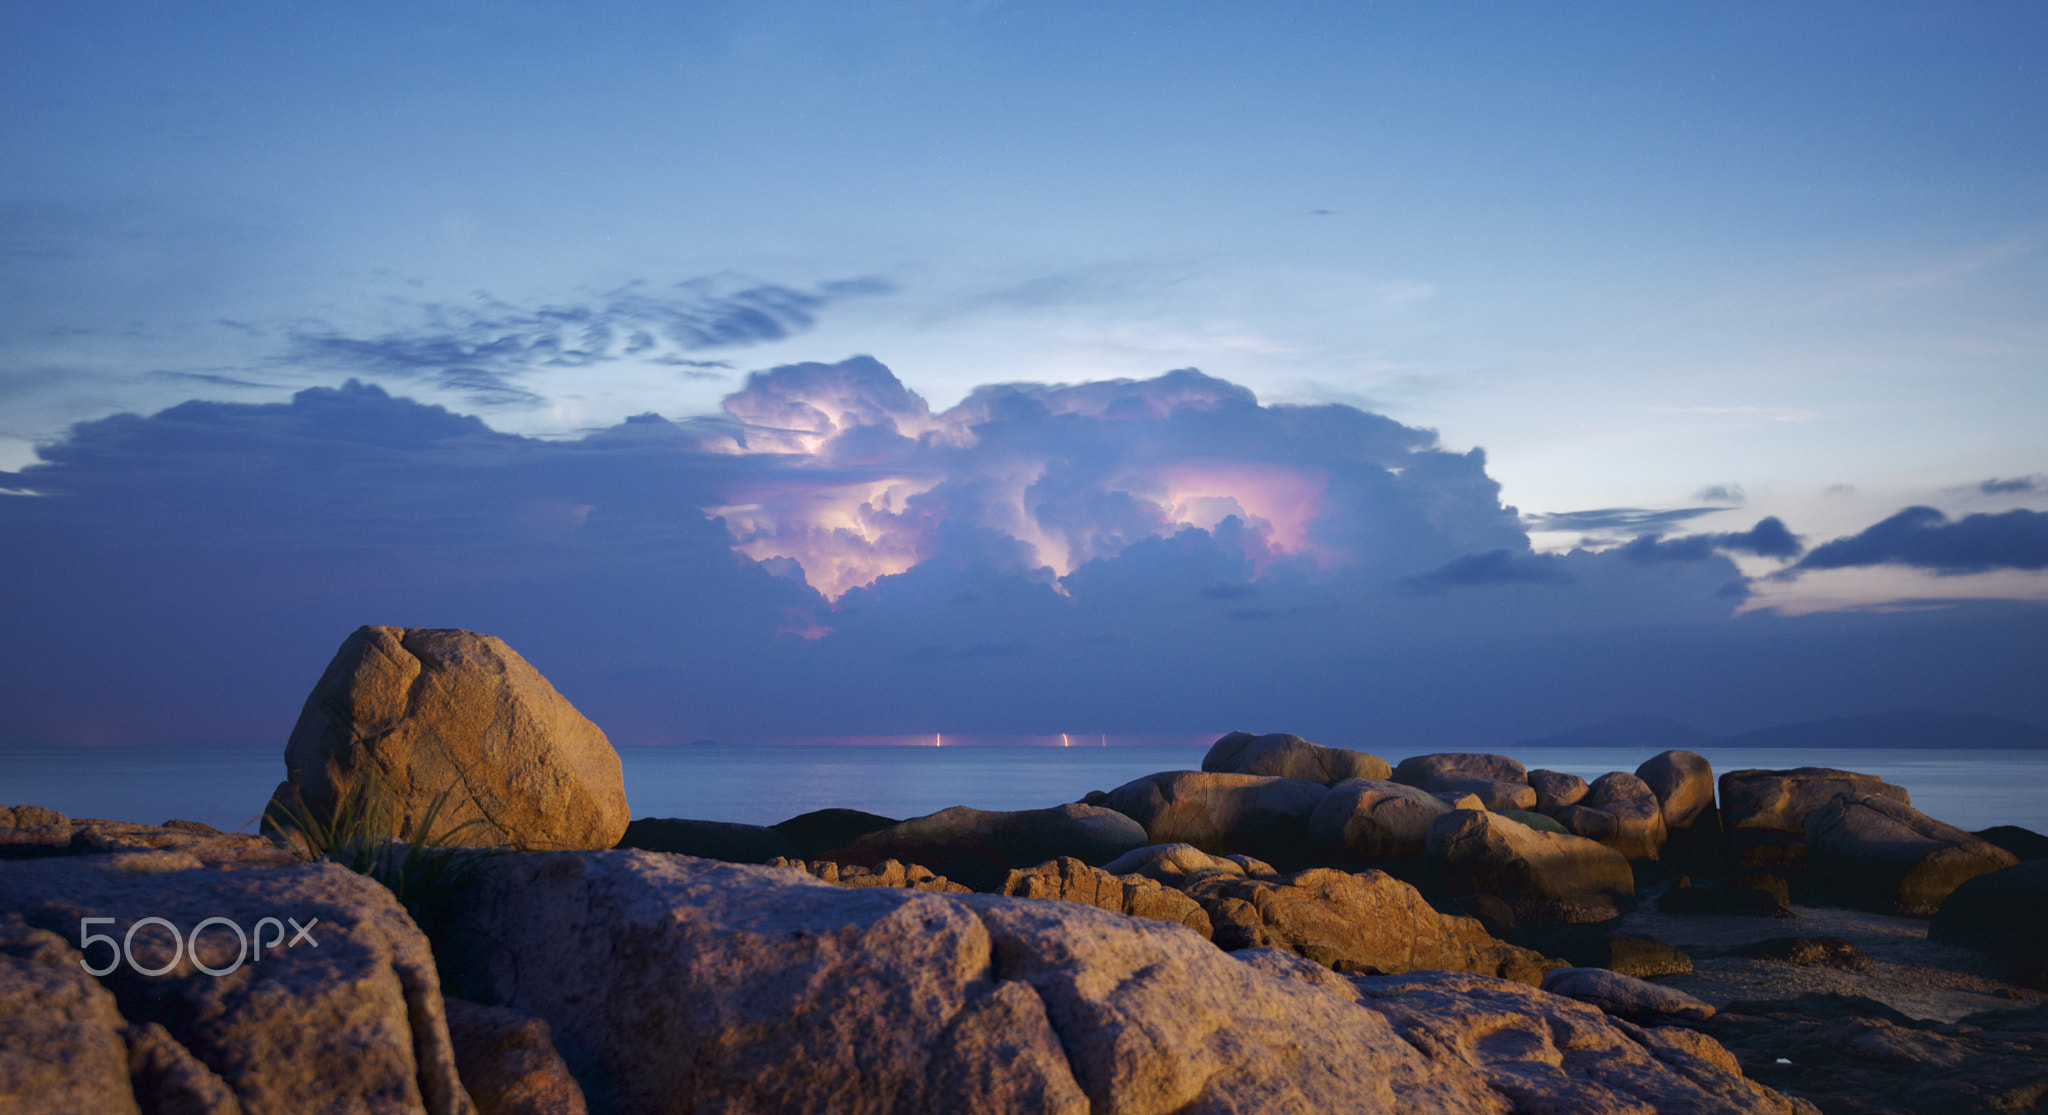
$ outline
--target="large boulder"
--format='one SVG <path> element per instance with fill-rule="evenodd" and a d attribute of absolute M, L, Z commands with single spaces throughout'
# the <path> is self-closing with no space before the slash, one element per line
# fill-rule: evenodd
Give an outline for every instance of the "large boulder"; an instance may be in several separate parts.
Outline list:
<path fill-rule="evenodd" d="M 1151 844 L 1185 843 L 1212 854 L 1242 853 L 1287 864 L 1300 863 L 1306 850 L 1309 818 L 1330 789 L 1318 782 L 1243 774 L 1179 771 L 1150 774 L 1120 786 L 1108 794 L 1109 805 L 1142 825 Z"/>
<path fill-rule="evenodd" d="M 1369 753 L 1322 746 L 1290 734 L 1279 733 L 1257 736 L 1235 730 L 1217 740 L 1204 757 L 1201 768 L 1204 772 L 1261 775 L 1317 782 L 1328 785 L 1352 778 L 1387 779 L 1393 767 L 1385 760 Z"/>
<path fill-rule="evenodd" d="M 1518 921 L 1577 923 L 1607 920 L 1620 914 L 1625 901 L 1634 897 L 1633 878 L 1628 862 L 1620 853 L 1588 839 L 1536 830 L 1504 816 L 1481 810 L 1458 810 L 1442 815 L 1430 828 L 1425 852 L 1430 876 L 1436 886 L 1450 893 L 1493 894 L 1507 903 Z"/>
<path fill-rule="evenodd" d="M 1688 874 L 1717 877 L 1723 868 L 1722 822 L 1716 803 L 1716 782 L 1710 763 L 1703 757 L 1690 751 L 1668 750 L 1644 762 L 1635 771 L 1659 801 L 1667 836 L 1659 858 Z"/>
<path fill-rule="evenodd" d="M 1560 808 L 1550 815 L 1572 834 L 1597 841 L 1619 852 L 1627 859 L 1656 858 L 1665 840 L 1666 828 L 1660 803 L 1642 779 L 1624 772 L 1612 772 L 1597 779 L 1591 784 L 1589 793 L 1580 803 Z"/>
<path fill-rule="evenodd" d="M 1537 794 L 1535 809 L 1543 814 L 1552 814 L 1561 808 L 1578 804 L 1591 790 L 1584 779 L 1579 776 L 1547 769 L 1539 768 L 1528 772 L 1527 781 Z"/>
<path fill-rule="evenodd" d="M 1440 753 L 1404 759 L 1392 774 L 1392 780 L 1434 792 L 1470 793 L 1476 795 L 1487 810 L 1535 810 L 1538 804 L 1537 792 L 1528 782 L 1526 769 L 1522 763 L 1506 756 L 1474 753 Z"/>
<path fill-rule="evenodd" d="M 842 864 L 872 867 L 891 859 L 921 866 L 980 892 L 998 890 L 1011 871 L 1068 855 L 1091 865 L 1101 865 L 1148 843 L 1146 831 L 1134 820 L 1115 810 L 1090 805 L 1069 804 L 1047 809 L 1016 811 L 985 811 L 962 806 L 911 819 L 860 837 L 844 848 L 828 851 L 821 857 Z"/>
<path fill-rule="evenodd" d="M 2033 860 L 1995 872 L 1979 875 L 1960 884 L 1947 898 L 1929 926 L 1928 939 L 1975 949 L 1988 955 L 2006 969 L 2009 978 L 2021 985 L 2048 992 L 2048 909 L 2048 860 Z"/>
<path fill-rule="evenodd" d="M 288 807 L 295 801 L 324 824 L 351 788 L 368 779 L 393 825 L 418 826 L 436 795 L 449 791 L 436 829 L 468 825 L 452 836 L 455 843 L 567 849 L 611 848 L 630 823 L 619 758 L 600 729 L 583 716 L 516 652 L 494 637 L 458 630 L 364 626 L 346 639 L 305 703 L 286 748 L 287 782 L 278 789 L 278 804 Z"/>
<path fill-rule="evenodd" d="M 1668 750 L 1640 764 L 1634 775 L 1648 787 L 1659 803 L 1665 825 L 1670 830 L 1688 829 L 1705 813 L 1715 808 L 1715 780 L 1710 763 L 1701 755 L 1685 750 Z"/>
<path fill-rule="evenodd" d="M 1428 970 L 1480 972 L 1533 984 L 1559 962 L 1494 939 L 1472 918 L 1444 915 L 1433 909 L 1415 888 L 1377 869 L 1356 874 L 1327 868 L 1316 868 L 1264 880 L 1213 875 L 1190 884 L 1188 890 L 1208 911 L 1216 944 L 1226 950 L 1282 948 L 1339 971 L 1381 974 Z"/>
<path fill-rule="evenodd" d="M 1132 874 L 1121 877 L 1068 856 L 1031 868 L 1011 872 L 1000 891 L 1006 896 L 1053 899 L 1078 902 L 1129 916 L 1150 918 L 1184 925 L 1206 938 L 1212 935 L 1212 925 L 1201 904 L 1179 890 L 1141 875 Z"/>
<path fill-rule="evenodd" d="M 1186 883 L 1205 874 L 1218 873 L 1241 877 L 1247 873 L 1242 861 L 1244 857 L 1235 858 L 1211 855 L 1185 843 L 1170 843 L 1145 846 L 1131 851 L 1102 867 L 1105 872 L 1118 876 L 1134 874 L 1175 887 L 1184 887 Z"/>
<path fill-rule="evenodd" d="M 1364 994 L 1335 973 L 1270 949 L 1227 955 L 1184 927 L 1069 903 L 885 889 L 842 890 L 776 869 L 620 851 L 499 856 L 486 861 L 460 921 L 439 931 L 450 987 L 545 1020 L 595 1109 L 613 1112 L 970 1111 L 1209 1115 L 1260 1110 L 1504 1114 L 1511 1110 L 1801 1110 L 1743 1080 L 1709 1040 L 1680 1058 L 1669 1040 L 1528 987 L 1475 976 L 1411 976 Z M 1568 1106 L 1573 1094 L 1593 1097 L 1593 1106 Z"/>
<path fill-rule="evenodd" d="M 1430 825 L 1452 806 L 1427 790 L 1389 780 L 1358 778 L 1338 782 L 1317 805 L 1309 820 L 1308 833 L 1312 844 L 1339 861 L 1369 862 L 1420 857 L 1425 848 Z"/>
<path fill-rule="evenodd" d="M 219 1081 L 245 1111 L 326 1111 L 471 1113 L 474 1109 L 457 1076 L 433 955 L 426 939 L 383 885 L 331 863 L 258 869 L 206 867 L 186 852 L 148 851 L 0 863 L 0 915 L 76 942 L 84 932 L 99 937 L 67 963 L 91 965 L 127 1023 L 142 1030 L 130 1036 L 137 1092 L 203 1098 Z M 27 1110 L 120 1110 L 34 1102 Z M 80 1051 L 100 1049 L 103 1039 L 81 1037 Z M 163 1102 L 147 1109 L 208 1109 Z"/>
<path fill-rule="evenodd" d="M 1958 886 L 1971 878 L 2017 865 L 2016 856 L 1955 826 L 1940 822 L 1890 797 L 1874 794 L 1841 794 L 1809 815 L 1806 830 L 1809 875 L 1817 889 L 1849 904 L 1887 914 L 1931 917 Z"/>
<path fill-rule="evenodd" d="M 1840 793 L 1879 794 L 1910 805 L 1909 792 L 1875 776 L 1837 769 L 1808 767 L 1782 770 L 1747 769 L 1724 773 L 1719 780 L 1720 811 L 1729 871 L 1738 874 L 1764 871 L 1802 881 L 1806 870 L 1805 823 L 1810 815 Z"/>

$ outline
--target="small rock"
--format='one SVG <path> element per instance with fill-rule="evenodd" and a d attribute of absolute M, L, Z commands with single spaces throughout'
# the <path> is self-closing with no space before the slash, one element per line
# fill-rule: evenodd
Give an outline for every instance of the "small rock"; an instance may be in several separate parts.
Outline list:
<path fill-rule="evenodd" d="M 546 1022 L 502 1007 L 480 1005 L 450 996 L 444 998 L 449 1032 L 460 1077 L 480 1115 L 585 1115 L 587 1109 L 583 1092 L 556 1049 Z"/>
<path fill-rule="evenodd" d="M 1824 967 L 1852 971 L 1865 971 L 1871 967 L 1871 959 L 1852 944 L 1838 937 L 1811 938 L 1789 936 L 1772 938 L 1739 947 L 1735 953 L 1746 958 L 1773 960 L 1805 967 Z"/>
<path fill-rule="evenodd" d="M 1557 969 L 1547 974 L 1542 981 L 1542 990 L 1594 1005 L 1605 1013 L 1625 1017 L 1659 1015 L 1698 1020 L 1712 1018 L 1716 1009 L 1698 998 L 1672 988 L 1662 987 L 1631 976 L 1600 968 L 1580 967 Z"/>

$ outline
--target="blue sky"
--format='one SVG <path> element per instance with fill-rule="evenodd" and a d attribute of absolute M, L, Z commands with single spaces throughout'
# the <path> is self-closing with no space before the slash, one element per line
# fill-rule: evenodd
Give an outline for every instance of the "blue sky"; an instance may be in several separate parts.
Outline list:
<path fill-rule="evenodd" d="M 1210 539 L 1232 507 L 1263 541 L 1242 581 L 1306 615 L 1383 590 L 1480 640 L 1509 612 L 1531 632 L 1623 625 L 1900 612 L 1963 599 L 1990 623 L 2040 615 L 2048 469 L 2048 13 L 2027 4 L 1596 5 L 1011 4 L 929 2 L 854 5 L 9 5 L 0 26 L 0 470 L 15 557 L 15 584 L 59 581 L 54 562 L 115 577 L 114 548 L 176 549 L 200 517 L 149 518 L 112 495 L 109 417 L 203 400 L 254 423 L 307 414 L 294 395 L 355 380 L 529 440 L 578 446 L 653 411 L 689 430 L 691 507 L 728 561 L 796 562 L 816 600 L 760 602 L 776 644 L 857 645 L 845 598 L 965 552 L 947 514 L 1025 547 L 986 568 L 1076 601 L 1076 570 L 1187 527 Z M 1020 434 L 1023 457 L 964 452 L 977 388 L 1154 378 L 1185 367 L 1251 392 L 1267 424 L 1292 405 L 1385 416 L 1430 460 L 1498 486 L 1446 494 L 1379 457 L 1395 488 L 1449 501 L 1429 528 L 1385 527 L 1385 557 L 1359 532 L 1382 505 L 1344 486 L 1369 437 L 1343 420 L 1291 453 L 1182 446 L 1170 413 L 1116 426 L 1113 402 L 1030 395 L 1093 434 Z M 863 410 L 940 439 L 907 457 L 814 439 L 742 451 L 689 424 L 797 391 L 832 395 L 835 430 L 873 429 Z M 127 431 L 165 498 L 288 507 L 287 495 L 199 465 L 176 420 Z M 423 564 L 400 562 L 327 622 L 401 622 L 399 600 L 456 625 L 550 630 L 540 619 L 485 607 L 418 607 Z M 1630 540 L 1690 537 L 1707 607 L 1609 578 Z M 1101 499 L 1059 521 L 997 514 L 1003 468 L 1071 471 Z M 756 392 L 748 373 L 867 355 L 922 401 L 907 410 L 867 371 L 780 377 Z M 525 508 L 555 500 L 587 535 L 611 508 L 551 472 Z M 903 659 L 1096 637 L 1063 633 L 905 643 Z M 1529 597 L 1452 616 L 1466 581 Z M 1766 518 L 1801 540 L 1796 552 L 1741 542 Z M 399 468 L 360 507 L 368 519 L 407 496 Z M 698 459 L 738 454 L 760 470 L 740 479 Z M 1574 585 L 1600 602 L 1542 603 L 1545 586 Z M 973 475 L 981 495 L 919 516 Z M 1142 531 L 1102 500 L 1145 499 Z M 1845 691 L 1820 703 L 1847 712 L 1879 698 Z M 616 715 L 659 719 L 622 689 Z M 219 586 L 169 580 L 159 590 L 204 596 Z M 271 444 L 249 459 L 319 461 Z M 906 631 L 945 625 L 903 604 Z M 114 627 L 143 642 L 162 633 L 137 619 Z M 300 497 L 332 498 L 316 467 Z"/>

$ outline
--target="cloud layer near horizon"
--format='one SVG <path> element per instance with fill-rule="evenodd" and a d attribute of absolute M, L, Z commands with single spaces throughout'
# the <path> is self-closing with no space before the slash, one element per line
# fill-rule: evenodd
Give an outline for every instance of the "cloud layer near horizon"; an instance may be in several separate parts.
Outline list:
<path fill-rule="evenodd" d="M 506 637 L 623 743 L 724 736 L 942 731 L 1198 731 L 1231 727 L 1448 738 L 1520 737 L 1625 710 L 1658 711 L 1717 729 L 1896 704 L 1917 687 L 1978 709 L 2039 718 L 2038 696 L 1976 701 L 2028 662 L 2017 646 L 2039 630 L 2039 609 L 1963 609 L 1939 618 L 1730 619 L 1745 590 L 1727 551 L 1791 558 L 1801 543 L 1773 518 L 1745 532 L 1663 538 L 1669 519 L 1615 549 L 1538 555 L 1476 452 L 1447 453 L 1433 435 L 1348 406 L 1263 406 L 1245 389 L 1188 369 L 1144 381 L 986 387 L 938 414 L 871 358 L 756 372 L 716 418 L 671 421 L 649 414 L 568 442 L 527 439 L 360 384 L 305 390 L 283 405 L 200 403 L 86 423 L 0 487 L 38 495 L 0 497 L 0 569 L 15 586 L 5 617 L 14 631 L 39 633 L 0 652 L 21 742 L 279 738 L 335 643 L 361 622 L 464 627 Z M 1980 661 L 1929 666 L 1893 654 L 1887 673 L 1819 683 L 1778 658 L 1814 632 L 1855 630 L 1838 661 L 1870 659 L 1915 623 L 1990 623 Z"/>

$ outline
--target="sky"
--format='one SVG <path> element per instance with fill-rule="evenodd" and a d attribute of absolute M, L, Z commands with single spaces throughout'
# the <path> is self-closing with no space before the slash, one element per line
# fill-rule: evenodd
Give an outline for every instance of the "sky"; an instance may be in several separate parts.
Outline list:
<path fill-rule="evenodd" d="M 2048 719 L 2048 12 L 2028 3 L 1633 6 L 899 2 L 864 4 L 13 4 L 0 9 L 0 608 L 4 744 L 279 742 L 328 655 L 358 623 L 464 627 L 505 637 L 621 743 L 903 733 L 1297 731 L 1338 744 L 1491 746 L 1624 712 L 1665 714 L 1714 732 L 1906 707 Z"/>

